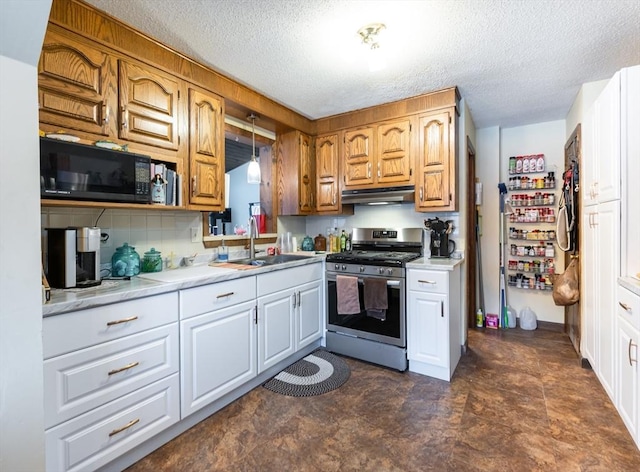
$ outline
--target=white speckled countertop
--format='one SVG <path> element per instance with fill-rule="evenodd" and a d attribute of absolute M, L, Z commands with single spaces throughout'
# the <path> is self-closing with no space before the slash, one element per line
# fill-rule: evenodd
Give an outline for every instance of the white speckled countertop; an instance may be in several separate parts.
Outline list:
<path fill-rule="evenodd" d="M 633 277 L 619 277 L 618 280 L 618 284 L 623 287 L 627 289 L 636 295 L 640 297 L 640 280 Z"/>
<path fill-rule="evenodd" d="M 426 269 L 449 270 L 453 270 L 457 266 L 461 264 L 465 260 L 461 258 L 460 259 L 448 258 L 434 258 L 422 257 L 406 264 L 406 269 Z"/>
<path fill-rule="evenodd" d="M 82 289 L 52 289 L 50 301 L 42 306 L 43 317 L 45 317 L 119 302 L 228 280 L 257 275 L 312 263 L 323 262 L 325 255 L 310 256 L 306 259 L 240 270 L 213 267 L 206 265 L 187 267 L 133 277 L 129 280 L 105 280 L 100 286 Z"/>

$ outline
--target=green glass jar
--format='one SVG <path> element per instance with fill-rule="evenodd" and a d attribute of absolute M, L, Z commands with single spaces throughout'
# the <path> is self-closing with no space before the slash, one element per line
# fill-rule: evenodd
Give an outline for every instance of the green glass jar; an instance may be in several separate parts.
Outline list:
<path fill-rule="evenodd" d="M 142 263 L 142 272 L 148 273 L 153 272 L 158 272 L 162 271 L 163 265 L 162 257 L 160 252 L 156 250 L 152 247 L 149 251 L 145 252 Z"/>
<path fill-rule="evenodd" d="M 140 255 L 135 251 L 135 247 L 129 246 L 126 242 L 122 246 L 117 248 L 112 258 L 112 276 L 119 277 L 129 277 L 137 275 L 140 273 Z"/>

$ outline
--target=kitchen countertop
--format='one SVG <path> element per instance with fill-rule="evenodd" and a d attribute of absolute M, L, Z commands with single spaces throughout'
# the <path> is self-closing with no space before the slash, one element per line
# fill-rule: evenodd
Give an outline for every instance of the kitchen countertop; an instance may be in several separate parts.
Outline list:
<path fill-rule="evenodd" d="M 218 282 L 273 272 L 280 270 L 324 261 L 325 255 L 309 255 L 307 259 L 288 262 L 240 270 L 214 267 L 207 265 L 187 267 L 133 277 L 129 280 L 104 280 L 100 286 L 81 289 L 51 289 L 51 301 L 42 305 L 42 312 L 44 317 L 145 297 Z"/>
<path fill-rule="evenodd" d="M 640 297 L 640 280 L 633 277 L 619 277 L 618 280 L 618 284 L 623 287 L 627 289 L 636 295 Z"/>
<path fill-rule="evenodd" d="M 407 263 L 406 266 L 407 269 L 428 269 L 447 270 L 451 271 L 457 266 L 461 264 L 465 260 L 462 258 L 458 259 L 450 258 L 433 258 L 423 257 Z"/>

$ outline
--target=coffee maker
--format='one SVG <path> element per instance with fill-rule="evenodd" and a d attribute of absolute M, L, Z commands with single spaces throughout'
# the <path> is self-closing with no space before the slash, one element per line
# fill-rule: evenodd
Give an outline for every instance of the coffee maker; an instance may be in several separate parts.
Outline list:
<path fill-rule="evenodd" d="M 430 231 L 430 246 L 431 258 L 449 258 L 456 248 L 455 242 L 449 239 L 449 235 L 453 229 L 453 220 L 442 221 L 437 217 L 433 219 L 424 220 L 425 228 Z"/>
<path fill-rule="evenodd" d="M 67 228 L 46 228 L 47 236 L 47 277 L 51 286 L 57 288 L 82 288 L 100 285 L 100 243 L 101 233 L 98 227 L 69 227 Z"/>

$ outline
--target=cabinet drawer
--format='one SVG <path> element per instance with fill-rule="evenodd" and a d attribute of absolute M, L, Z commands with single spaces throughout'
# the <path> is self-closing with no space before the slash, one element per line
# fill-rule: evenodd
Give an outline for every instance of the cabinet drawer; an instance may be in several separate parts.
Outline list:
<path fill-rule="evenodd" d="M 256 281 L 255 277 L 247 277 L 208 285 L 184 290 L 180 291 L 180 318 L 183 319 L 239 304 L 256 298 Z"/>
<path fill-rule="evenodd" d="M 179 360 L 178 335 L 178 322 L 175 323 L 50 359 L 44 362 L 45 420 L 45 427 L 50 427 L 79 415 L 178 371 Z"/>
<path fill-rule="evenodd" d="M 627 289 L 619 285 L 617 286 L 617 313 L 636 329 L 640 330 L 640 297 L 639 297 Z"/>
<path fill-rule="evenodd" d="M 51 472 L 71 471 L 75 472 L 95 470 L 157 434 L 179 420 L 179 377 L 177 373 L 157 382 L 49 430 L 45 431 L 46 463 L 46 471 Z"/>
<path fill-rule="evenodd" d="M 420 270 L 410 269 L 408 276 L 408 282 L 409 290 L 444 293 L 448 293 L 448 285 L 449 275 L 448 271 L 426 270 Z"/>
<path fill-rule="evenodd" d="M 257 289 L 259 297 L 272 293 L 299 286 L 312 281 L 322 279 L 323 275 L 322 263 L 314 263 L 312 264 L 270 272 L 265 274 L 261 274 L 257 276 Z"/>
<path fill-rule="evenodd" d="M 172 292 L 108 305 L 44 318 L 43 323 L 43 350 L 45 359 L 62 354 L 143 331 L 170 323 L 178 321 L 178 292 Z"/>

